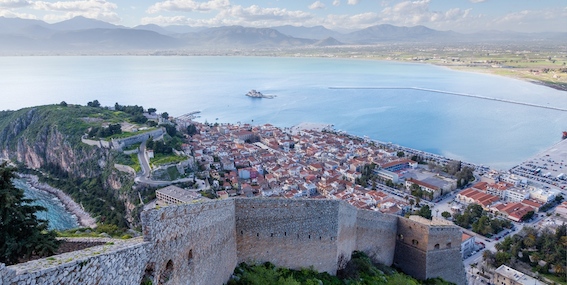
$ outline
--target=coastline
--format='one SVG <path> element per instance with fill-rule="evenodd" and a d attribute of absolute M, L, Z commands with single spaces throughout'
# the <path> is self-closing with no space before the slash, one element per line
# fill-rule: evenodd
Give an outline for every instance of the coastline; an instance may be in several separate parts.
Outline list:
<path fill-rule="evenodd" d="M 534 84 L 543 86 L 557 90 L 567 92 L 567 83 L 557 82 L 551 82 L 536 78 L 526 76 L 526 75 L 521 73 L 522 70 L 518 69 L 509 69 L 512 71 L 517 71 L 517 73 L 512 73 L 504 74 L 497 72 L 503 69 L 502 68 L 498 69 L 492 68 L 484 68 L 472 67 L 460 65 L 456 65 L 444 64 L 433 62 L 426 62 L 433 65 L 447 68 L 453 70 L 459 71 L 476 73 L 483 74 L 487 74 L 509 78 L 511 78 Z M 406 61 L 400 61 L 403 62 L 408 62 Z"/>
<path fill-rule="evenodd" d="M 96 228 L 96 220 L 93 218 L 77 203 L 69 196 L 59 189 L 54 188 L 47 184 L 39 182 L 39 178 L 37 176 L 28 174 L 19 174 L 21 178 L 30 184 L 33 188 L 50 193 L 56 196 L 61 202 L 65 207 L 68 212 L 76 216 L 79 224 L 83 227 Z"/>

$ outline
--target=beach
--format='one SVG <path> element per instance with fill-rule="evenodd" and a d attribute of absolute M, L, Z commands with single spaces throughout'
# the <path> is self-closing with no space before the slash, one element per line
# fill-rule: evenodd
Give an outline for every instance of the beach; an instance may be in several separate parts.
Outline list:
<path fill-rule="evenodd" d="M 56 196 L 61 202 L 64 205 L 66 210 L 77 217 L 79 224 L 84 227 L 96 228 L 96 220 L 89 215 L 86 211 L 68 195 L 61 190 L 53 187 L 47 184 L 39 182 L 38 177 L 34 175 L 24 174 L 20 174 L 21 178 L 26 180 L 33 188 L 50 193 Z"/>

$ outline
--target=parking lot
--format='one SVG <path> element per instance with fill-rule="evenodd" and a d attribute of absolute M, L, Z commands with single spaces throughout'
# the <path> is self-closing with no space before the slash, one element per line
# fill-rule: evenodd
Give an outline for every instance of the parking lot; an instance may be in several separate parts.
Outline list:
<path fill-rule="evenodd" d="M 563 189 L 567 189 L 567 139 L 559 142 L 548 149 L 540 153 L 534 157 L 511 169 L 510 172 L 527 178 L 535 182 L 546 184 L 551 187 L 555 187 Z"/>

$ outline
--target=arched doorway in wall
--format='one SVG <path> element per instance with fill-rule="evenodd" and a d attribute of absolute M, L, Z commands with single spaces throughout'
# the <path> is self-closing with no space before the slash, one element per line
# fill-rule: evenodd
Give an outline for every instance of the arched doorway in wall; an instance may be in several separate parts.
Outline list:
<path fill-rule="evenodd" d="M 146 267 L 144 274 L 142 277 L 140 285 L 148 285 L 153 284 L 154 279 L 155 275 L 154 270 L 154 263 L 149 263 Z"/>
<path fill-rule="evenodd" d="M 174 266 L 172 260 L 169 260 L 166 265 L 165 268 L 161 274 L 160 273 L 158 285 L 161 285 L 168 284 L 168 282 L 172 279 L 173 275 Z"/>

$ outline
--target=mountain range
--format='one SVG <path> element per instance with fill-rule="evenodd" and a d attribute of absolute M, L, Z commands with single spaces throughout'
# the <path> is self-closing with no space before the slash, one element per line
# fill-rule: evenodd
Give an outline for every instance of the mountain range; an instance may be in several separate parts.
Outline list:
<path fill-rule="evenodd" d="M 567 33 L 526 33 L 491 31 L 472 34 L 464 34 L 451 31 L 439 31 L 422 26 L 404 27 L 382 24 L 347 33 L 342 33 L 319 26 L 312 27 L 280 26 L 269 28 L 259 28 L 236 26 L 229 26 L 209 28 L 184 26 L 160 26 L 152 24 L 138 26 L 131 28 L 79 16 L 68 20 L 51 24 L 38 20 L 0 17 L 0 52 L 34 52 L 67 51 L 74 52 L 162 50 L 175 50 L 196 48 L 205 49 L 223 49 L 312 47 L 351 45 L 371 45 L 385 43 L 436 43 L 514 41 L 567 41 Z"/>

